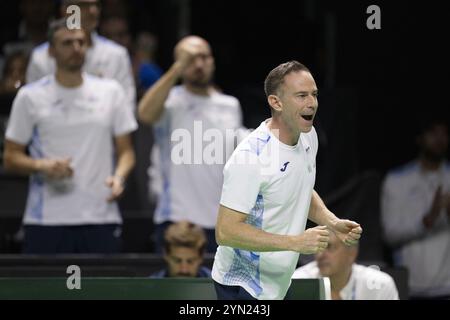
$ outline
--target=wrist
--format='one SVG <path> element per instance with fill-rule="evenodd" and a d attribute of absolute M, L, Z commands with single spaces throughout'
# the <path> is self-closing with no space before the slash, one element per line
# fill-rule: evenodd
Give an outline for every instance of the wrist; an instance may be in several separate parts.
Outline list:
<path fill-rule="evenodd" d="M 123 186 L 125 185 L 126 179 L 123 175 L 116 174 L 112 177 L 115 179 Z"/>
<path fill-rule="evenodd" d="M 185 67 L 185 65 L 180 61 L 175 61 L 172 66 L 171 69 L 172 70 L 175 77 L 178 78 L 180 77 Z"/>
<path fill-rule="evenodd" d="M 336 229 L 336 226 L 338 222 L 340 219 L 335 216 L 331 211 L 327 210 L 327 215 L 329 218 L 327 223 L 325 224 L 329 229 L 334 230 Z"/>
<path fill-rule="evenodd" d="M 283 245 L 284 244 L 287 246 L 284 248 L 280 248 L 287 251 L 296 251 L 296 243 L 298 247 L 299 238 L 301 238 L 301 235 L 300 235 L 296 237 L 292 236 L 286 236 L 286 241 L 283 241 Z"/>
<path fill-rule="evenodd" d="M 44 163 L 43 159 L 37 159 L 33 160 L 32 168 L 32 172 L 35 174 L 36 173 L 42 173 L 43 171 Z"/>

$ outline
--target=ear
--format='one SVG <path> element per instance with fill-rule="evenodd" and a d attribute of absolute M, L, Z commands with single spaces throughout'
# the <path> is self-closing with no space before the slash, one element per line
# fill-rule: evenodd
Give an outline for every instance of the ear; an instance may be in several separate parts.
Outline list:
<path fill-rule="evenodd" d="M 270 106 L 271 106 L 274 111 L 281 112 L 282 110 L 282 103 L 279 97 L 275 95 L 270 95 L 268 98 L 268 102 Z"/>

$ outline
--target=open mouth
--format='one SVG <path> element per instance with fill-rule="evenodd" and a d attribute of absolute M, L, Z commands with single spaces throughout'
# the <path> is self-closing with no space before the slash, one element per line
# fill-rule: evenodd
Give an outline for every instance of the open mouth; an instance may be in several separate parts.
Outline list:
<path fill-rule="evenodd" d="M 308 121 L 312 121 L 313 119 L 313 115 L 302 115 L 301 117 L 304 119 Z"/>

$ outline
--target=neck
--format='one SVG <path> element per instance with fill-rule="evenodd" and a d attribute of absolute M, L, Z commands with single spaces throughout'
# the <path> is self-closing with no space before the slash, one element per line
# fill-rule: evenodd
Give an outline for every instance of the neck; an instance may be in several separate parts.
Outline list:
<path fill-rule="evenodd" d="M 421 156 L 419 160 L 421 168 L 425 171 L 436 171 L 440 168 L 442 161 L 438 161 L 432 160 L 424 156 Z"/>
<path fill-rule="evenodd" d="M 190 84 L 186 83 L 184 83 L 184 85 L 188 91 L 192 93 L 197 95 L 206 96 L 210 95 L 211 91 L 212 91 L 212 87 L 210 86 L 209 85 L 204 87 L 194 86 Z"/>
<path fill-rule="evenodd" d="M 269 121 L 267 125 L 271 132 L 283 143 L 287 145 L 294 146 L 298 143 L 299 135 L 300 137 L 300 132 L 295 133 L 283 122 L 281 118 L 273 116 Z"/>
<path fill-rule="evenodd" d="M 349 269 L 342 272 L 338 274 L 336 274 L 330 277 L 331 287 L 332 291 L 334 291 L 338 293 L 346 286 L 350 279 L 352 268 L 349 268 Z"/>
<path fill-rule="evenodd" d="M 55 76 L 58 83 L 64 87 L 73 88 L 81 86 L 83 82 L 83 79 L 81 70 L 73 72 L 71 71 L 64 70 L 60 68 L 58 68 Z"/>

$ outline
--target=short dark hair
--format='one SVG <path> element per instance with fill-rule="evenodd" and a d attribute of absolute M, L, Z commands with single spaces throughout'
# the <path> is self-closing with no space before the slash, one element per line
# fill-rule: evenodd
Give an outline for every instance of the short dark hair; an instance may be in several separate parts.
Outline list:
<path fill-rule="evenodd" d="M 438 112 L 434 114 L 433 115 L 424 117 L 422 114 L 418 114 L 416 117 L 418 125 L 416 131 L 416 135 L 421 136 L 429 132 L 437 126 L 443 126 L 447 128 L 448 130 L 449 126 L 449 122 L 444 114 Z"/>
<path fill-rule="evenodd" d="M 197 250 L 200 256 L 203 255 L 206 248 L 206 242 L 207 244 L 206 236 L 202 228 L 192 223 L 185 221 L 180 221 L 182 222 L 177 222 L 170 225 L 165 232 L 164 237 L 164 248 L 166 253 L 169 254 L 172 247 L 182 247 L 189 248 Z"/>
<path fill-rule="evenodd" d="M 61 29 L 68 29 L 67 24 L 67 18 L 61 18 L 50 22 L 47 35 L 49 43 L 52 44 L 54 43 L 54 39 L 55 33 Z"/>
<path fill-rule="evenodd" d="M 54 43 L 54 37 L 57 31 L 58 31 L 61 29 L 65 29 L 69 30 L 68 26 L 67 25 L 67 19 L 66 17 L 55 20 L 53 20 L 49 25 L 47 34 L 48 40 L 49 43 L 52 44 Z M 80 30 L 84 30 L 82 27 Z"/>
<path fill-rule="evenodd" d="M 267 98 L 271 95 L 277 94 L 279 87 L 283 84 L 285 76 L 293 72 L 303 71 L 310 72 L 308 68 L 300 62 L 294 60 L 279 65 L 270 72 L 265 80 L 264 87 Z"/>

